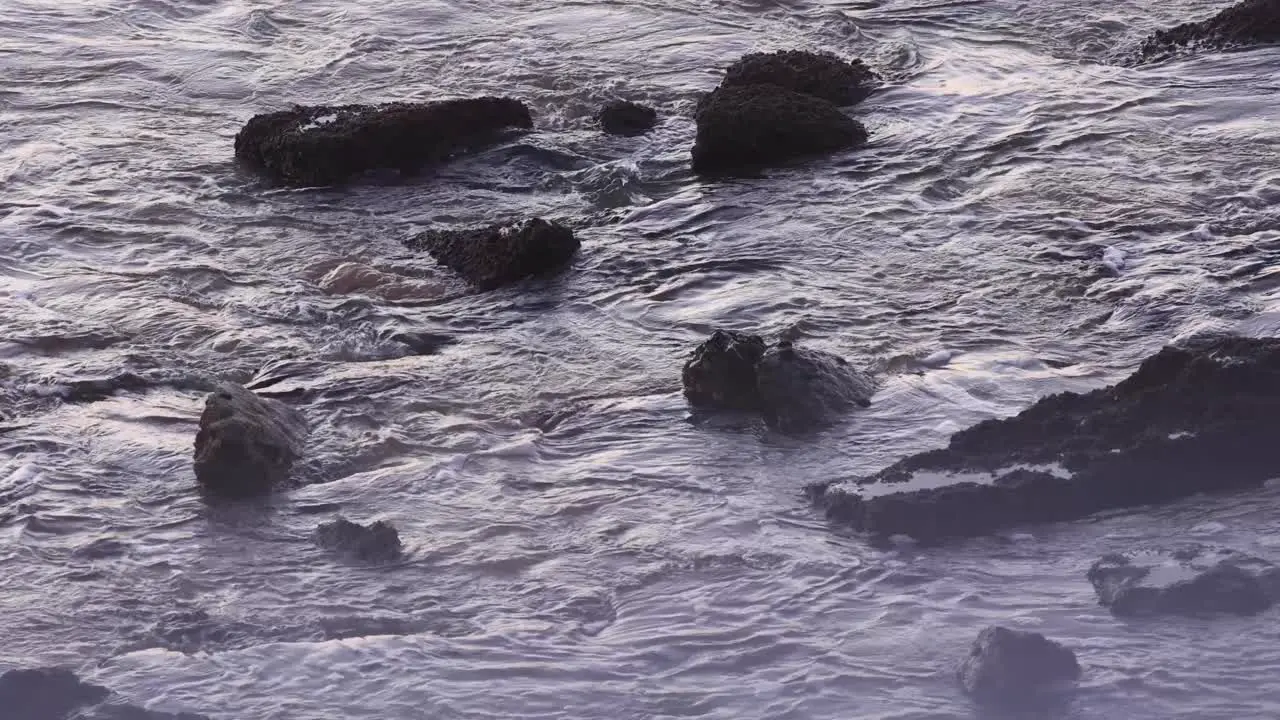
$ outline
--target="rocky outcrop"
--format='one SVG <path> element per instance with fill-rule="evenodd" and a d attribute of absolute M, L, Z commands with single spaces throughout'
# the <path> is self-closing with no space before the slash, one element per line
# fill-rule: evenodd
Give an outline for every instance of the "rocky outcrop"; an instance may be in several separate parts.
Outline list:
<path fill-rule="evenodd" d="M 785 432 L 803 431 L 831 423 L 853 406 L 868 406 L 875 385 L 869 375 L 853 368 L 843 358 L 815 349 L 799 347 L 786 340 L 769 347 L 760 336 L 717 329 L 709 339 L 697 347 L 683 368 L 682 375 L 685 396 L 693 406 L 706 409 L 759 412 L 771 426 Z"/>
<path fill-rule="evenodd" d="M 568 227 L 541 219 L 532 219 L 515 225 L 496 225 L 470 229 L 430 230 L 404 241 L 410 249 L 427 251 L 437 262 L 453 270 L 479 289 L 490 290 L 530 277 L 553 273 L 567 265 L 580 246 L 580 242 Z"/>
<path fill-rule="evenodd" d="M 965 691 L 976 700 L 989 704 L 1015 705 L 1067 690 L 1080 678 L 1081 670 L 1075 655 L 1071 650 L 1036 633 L 993 626 L 982 631 L 972 646 L 970 653 L 959 666 L 957 675 Z"/>
<path fill-rule="evenodd" d="M 341 517 L 333 521 L 320 525 L 315 532 L 315 539 L 318 545 L 337 554 L 363 562 L 378 563 L 393 562 L 402 556 L 402 546 L 398 533 L 394 527 L 385 521 L 377 521 L 367 526 L 358 524 Z"/>
<path fill-rule="evenodd" d="M 597 114 L 596 118 L 604 132 L 611 135 L 628 136 L 633 136 L 645 133 L 652 129 L 657 123 L 657 112 L 652 108 L 628 101 L 616 100 L 605 104 Z"/>
<path fill-rule="evenodd" d="M 1231 614 L 1246 615 L 1258 613 L 1272 607 L 1280 596 L 1280 569 L 1268 561 L 1226 548 L 1198 545 L 1187 545 L 1171 549 L 1153 549 L 1107 555 L 1094 564 L 1087 573 L 1102 605 L 1121 616 L 1172 614 L 1187 615 Z"/>
<path fill-rule="evenodd" d="M 858 59 L 847 61 L 831 53 L 817 53 L 793 50 L 770 53 L 754 53 L 746 55 L 728 68 L 721 87 L 739 87 L 753 85 L 771 85 L 819 98 L 840 106 L 853 104 L 867 97 L 875 88 L 878 76 L 864 63 Z"/>
<path fill-rule="evenodd" d="M 516 99 L 486 97 L 426 103 L 396 103 L 377 105 L 297 106 L 290 110 L 257 115 L 250 120 L 235 137 L 235 157 L 283 185 L 316 186 L 341 183 L 369 170 L 391 170 L 410 175 L 429 165 L 443 162 L 458 152 L 493 141 L 505 130 L 532 128 L 532 119 L 527 107 Z"/>
<path fill-rule="evenodd" d="M 1076 519 L 1103 510 L 1165 502 L 1199 493 L 1255 487 L 1280 474 L 1280 445 L 1274 441 L 1280 419 L 1280 339 L 1216 338 L 1166 348 L 1144 362 L 1132 376 L 1116 385 L 1084 394 L 1064 393 L 1044 398 L 1014 418 L 987 421 L 953 435 L 948 447 L 911 456 L 871 476 L 813 486 L 808 492 L 833 520 L 879 535 L 905 534 L 924 540 L 983 534 L 1015 524 Z"/>
<path fill-rule="evenodd" d="M 236 498 L 265 494 L 287 481 L 295 460 L 299 457 L 307 431 L 306 423 L 298 411 L 277 400 L 259 397 L 242 386 L 227 382 L 207 398 L 195 442 L 194 462 L 195 474 L 202 487 L 212 495 Z"/>
<path fill-rule="evenodd" d="M 208 720 L 202 716 L 186 713 L 177 714 L 145 710 L 139 707 L 109 701 L 111 692 L 105 688 L 85 682 L 69 670 L 57 668 L 12 670 L 0 675 L 0 716 L 19 720 Z"/>
<path fill-rule="evenodd" d="M 1170 29 L 1157 31 L 1145 40 L 1139 51 L 1139 57 L 1145 61 L 1158 60 L 1188 49 L 1218 49 L 1280 42 L 1280 0 L 1245 0 L 1206 20 L 1182 24 Z"/>
<path fill-rule="evenodd" d="M 868 134 L 861 123 L 846 115 L 828 101 L 773 85 L 746 85 L 718 88 L 700 101 L 695 117 L 697 130 L 692 155 L 693 171 L 705 174 L 731 174 L 750 171 L 810 156 L 829 153 L 863 144 Z"/>

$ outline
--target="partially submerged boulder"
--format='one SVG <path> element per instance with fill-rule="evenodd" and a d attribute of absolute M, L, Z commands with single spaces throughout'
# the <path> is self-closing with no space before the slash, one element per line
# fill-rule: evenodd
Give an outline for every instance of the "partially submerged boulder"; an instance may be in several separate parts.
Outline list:
<path fill-rule="evenodd" d="M 862 144 L 867 140 L 867 131 L 861 123 L 846 115 L 831 102 L 774 85 L 759 84 L 718 88 L 700 101 L 696 114 L 696 141 L 691 153 L 693 171 L 705 174 L 732 174 L 784 163 L 808 156 L 830 153 Z"/>
<path fill-rule="evenodd" d="M 512 98 L 485 97 L 425 103 L 394 103 L 379 105 L 296 106 L 289 110 L 256 115 L 235 137 L 235 157 L 280 183 L 301 186 L 316 186 L 340 183 L 366 171 L 385 169 L 411 175 L 428 165 L 442 162 L 461 151 L 491 142 L 507 130 L 532 128 L 532 118 L 526 105 Z"/>
<path fill-rule="evenodd" d="M 490 290 L 528 278 L 558 271 L 568 264 L 581 245 L 571 229 L 554 222 L 536 218 L 512 225 L 497 225 L 466 229 L 431 230 L 407 239 L 404 244 L 412 250 L 425 250 L 439 263 L 453 270 L 479 289 Z"/>
<path fill-rule="evenodd" d="M 792 50 L 769 53 L 752 53 L 744 56 L 728 68 L 721 87 L 739 87 L 751 85 L 773 85 L 795 92 L 818 97 L 836 105 L 851 105 L 867 97 L 873 90 L 877 81 L 877 75 L 859 59 L 847 61 L 831 53 Z"/>
<path fill-rule="evenodd" d="M 397 530 L 390 524 L 381 520 L 365 526 L 340 517 L 333 521 L 322 524 L 316 529 L 315 540 L 319 546 L 346 557 L 364 562 L 379 563 L 391 562 L 401 558 L 402 546 Z"/>
<path fill-rule="evenodd" d="M 854 369 L 845 359 L 823 351 L 795 346 L 791 341 L 782 341 L 770 347 L 757 335 L 716 329 L 709 339 L 695 349 L 681 372 L 685 397 L 696 407 L 714 410 L 759 412 L 770 425 L 784 432 L 802 431 L 830 423 L 854 406 L 868 406 L 874 390 L 874 382 L 868 374 Z"/>
<path fill-rule="evenodd" d="M 1005 705 L 1016 705 L 1068 690 L 1080 677 L 1081 669 L 1074 653 L 1069 649 L 1037 633 L 992 626 L 981 632 L 957 670 L 958 679 L 966 692 L 978 702 Z"/>
<path fill-rule="evenodd" d="M 297 410 L 277 400 L 261 397 L 237 384 L 226 382 L 207 398 L 195 442 L 194 463 L 195 474 L 202 487 L 213 495 L 236 498 L 265 494 L 286 482 L 295 461 L 299 456 L 307 431 L 306 422 Z"/>
<path fill-rule="evenodd" d="M 911 456 L 871 476 L 813 486 L 808 491 L 831 519 L 877 535 L 907 534 L 923 541 L 984 534 L 1016 524 L 1077 519 L 1098 511 L 1165 502 L 1199 493 L 1256 487 L 1280 474 L 1280 445 L 1274 439 L 1280 426 L 1280 340 L 1231 337 L 1201 340 L 1179 347 L 1168 347 L 1146 360 L 1132 376 L 1116 385 L 1084 394 L 1063 393 L 1047 397 L 1013 418 L 986 421 L 952 436 L 948 447 Z"/>
<path fill-rule="evenodd" d="M 1170 29 L 1157 31 L 1145 40 L 1139 51 L 1140 58 L 1148 61 L 1161 59 L 1185 49 L 1223 49 L 1232 47 L 1274 43 L 1280 41 L 1280 0 L 1244 0 L 1206 20 L 1182 24 Z"/>
<path fill-rule="evenodd" d="M 153 711 L 130 705 L 108 701 L 112 693 L 108 689 L 83 681 L 69 670 L 58 668 L 9 670 L 0 676 L 0 716 L 19 720 L 208 720 L 202 716 L 186 713 L 177 714 Z"/>
<path fill-rule="evenodd" d="M 1097 593 L 1100 603 L 1119 616 L 1173 614 L 1186 615 L 1234 614 L 1249 615 L 1270 609 L 1280 597 L 1280 569 L 1268 561 L 1227 548 L 1199 545 L 1187 545 L 1170 549 L 1151 549 L 1106 555 L 1089 569 L 1088 578 Z"/>
<path fill-rule="evenodd" d="M 632 136 L 643 134 L 653 128 L 657 122 L 657 112 L 652 108 L 629 101 L 621 100 L 616 100 L 605 104 L 598 113 L 596 117 L 604 132 L 611 135 Z"/>

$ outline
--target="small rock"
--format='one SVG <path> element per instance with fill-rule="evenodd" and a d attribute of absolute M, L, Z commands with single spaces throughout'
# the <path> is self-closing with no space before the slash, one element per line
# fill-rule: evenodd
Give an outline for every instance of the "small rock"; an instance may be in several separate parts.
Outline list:
<path fill-rule="evenodd" d="M 613 135 L 632 136 L 643 134 L 653 128 L 657 122 L 657 112 L 652 108 L 628 101 L 616 100 L 605 104 L 597 114 L 597 119 L 605 133 Z"/>
<path fill-rule="evenodd" d="M 490 290 L 528 278 L 558 271 L 568 264 L 581 244 L 570 229 L 557 223 L 535 218 L 516 225 L 498 225 L 469 229 L 427 231 L 405 241 L 406 246 L 415 250 L 425 250 L 439 263 L 453 270 L 481 290 Z"/>
<path fill-rule="evenodd" d="M 366 527 L 341 517 L 334 521 L 320 525 L 316 530 L 315 537 L 317 544 L 326 549 L 363 562 L 391 562 L 401 558 L 402 546 L 398 533 L 394 527 L 385 521 L 377 521 Z"/>
<path fill-rule="evenodd" d="M 717 329 L 709 339 L 698 346 L 684 366 L 682 376 L 685 397 L 693 406 L 717 409 L 756 411 L 761 406 L 757 385 L 756 366 L 768 348 L 763 339 L 755 335 Z"/>
<path fill-rule="evenodd" d="M 861 60 L 846 61 L 833 54 L 792 50 L 769 53 L 754 53 L 746 55 L 728 68 L 721 87 L 736 87 L 767 84 L 784 88 L 791 91 L 817 97 L 837 105 L 851 105 L 867 97 L 876 86 L 877 75 Z"/>
<path fill-rule="evenodd" d="M 800 347 L 784 341 L 769 349 L 756 365 L 757 383 L 761 405 L 770 424 L 784 431 L 800 431 L 830 423 L 853 407 L 868 407 L 874 390 L 874 383 L 870 376 L 851 367 L 847 361 L 833 354 L 813 349 Z"/>
<path fill-rule="evenodd" d="M 297 410 L 277 400 L 259 397 L 240 385 L 227 382 L 207 398 L 195 442 L 194 465 L 196 476 L 203 488 L 215 495 L 227 497 L 244 497 L 264 494 L 286 482 L 295 460 L 299 457 L 307 429 L 304 419 Z"/>
<path fill-rule="evenodd" d="M 1120 616 L 1171 614 L 1186 615 L 1232 614 L 1245 615 L 1255 614 L 1271 608 L 1280 594 L 1280 569 L 1269 562 L 1231 549 L 1201 545 L 1187 545 L 1172 549 L 1155 549 L 1107 555 L 1090 567 L 1088 577 L 1102 604 Z"/>
<path fill-rule="evenodd" d="M 957 673 L 964 690 L 979 702 L 995 704 L 1017 704 L 1063 691 L 1079 679 L 1081 670 L 1073 651 L 1037 633 L 992 626 L 983 630 L 973 644 L 970 653 L 959 666 Z"/>

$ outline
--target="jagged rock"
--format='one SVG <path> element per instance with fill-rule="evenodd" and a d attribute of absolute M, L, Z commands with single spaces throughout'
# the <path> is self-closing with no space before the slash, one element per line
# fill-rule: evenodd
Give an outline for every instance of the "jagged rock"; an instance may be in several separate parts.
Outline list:
<path fill-rule="evenodd" d="M 1280 417 L 1280 339 L 1215 338 L 1164 349 L 1143 363 L 1133 375 L 1116 385 L 1084 394 L 1064 393 L 1047 397 L 1013 418 L 986 421 L 952 436 L 948 447 L 911 456 L 871 476 L 811 486 L 808 492 L 832 519 L 878 535 L 906 534 L 924 541 L 983 534 L 1015 524 L 1076 519 L 1098 511 L 1166 502 L 1204 492 L 1252 488 L 1280 474 L 1280 445 L 1274 441 Z"/>
<path fill-rule="evenodd" d="M 604 105 L 598 113 L 596 117 L 605 133 L 613 135 L 630 136 L 643 134 L 653 128 L 657 122 L 657 112 L 652 108 L 628 101 L 616 100 Z"/>
<path fill-rule="evenodd" d="M 235 157 L 275 180 L 288 185 L 313 186 L 340 183 L 369 170 L 388 169 L 410 175 L 431 164 L 442 162 L 458 152 L 493 141 L 505 130 L 532 128 L 532 118 L 526 105 L 510 98 L 484 97 L 427 103 L 394 103 L 378 105 L 296 106 L 290 110 L 257 115 L 248 122 L 235 138 Z"/>
<path fill-rule="evenodd" d="M 326 549 L 365 562 L 390 562 L 400 558 L 402 551 L 402 546 L 398 533 L 394 527 L 385 521 L 377 521 L 367 526 L 361 525 L 340 517 L 336 520 L 319 526 L 315 536 L 317 544 Z"/>
<path fill-rule="evenodd" d="M 1140 58 L 1147 61 L 1162 59 L 1183 49 L 1221 49 L 1237 46 L 1249 46 L 1280 41 L 1280 0 L 1245 0 L 1206 20 L 1182 24 L 1170 29 L 1157 31 L 1145 40 L 1139 51 Z"/>
<path fill-rule="evenodd" d="M 535 218 L 515 225 L 496 225 L 471 229 L 431 230 L 405 240 L 405 245 L 414 250 L 425 250 L 439 263 L 451 269 L 482 290 L 494 289 L 529 277 L 552 273 L 566 266 L 581 244 L 571 230 L 557 223 Z"/>
<path fill-rule="evenodd" d="M 802 431 L 832 422 L 852 406 L 868 406 L 875 386 L 870 376 L 851 367 L 843 358 L 818 350 L 798 347 L 788 340 L 769 347 L 760 336 L 717 329 L 709 339 L 696 348 L 682 370 L 683 393 L 693 406 L 710 409 L 759 412 L 770 425 L 784 432 Z"/>
<path fill-rule="evenodd" d="M 305 421 L 297 410 L 277 400 L 259 397 L 242 386 L 227 382 L 207 398 L 195 442 L 194 465 L 196 477 L 204 489 L 215 495 L 230 497 L 261 495 L 286 482 L 295 460 L 299 457 L 307 429 Z"/>
<path fill-rule="evenodd" d="M 993 626 L 983 630 L 973 644 L 970 653 L 960 664 L 957 673 L 964 690 L 977 701 L 995 704 L 1017 704 L 1066 690 L 1080 678 L 1081 670 L 1075 655 L 1071 650 L 1036 633 Z"/>
<path fill-rule="evenodd" d="M 692 165 L 695 172 L 706 174 L 730 174 L 782 163 L 808 156 L 832 152 L 863 144 L 868 136 L 862 124 L 842 112 L 834 104 L 816 97 L 794 92 L 771 84 L 718 88 L 700 101 L 696 114 L 697 133 L 692 153 Z"/>
<path fill-rule="evenodd" d="M 759 336 L 717 329 L 709 339 L 698 346 L 684 366 L 682 376 L 685 397 L 694 406 L 716 409 L 755 411 L 760 410 L 760 397 L 757 385 L 756 366 L 767 350 L 766 342 Z"/>
<path fill-rule="evenodd" d="M 1115 614 L 1124 616 L 1167 614 L 1195 615 L 1224 613 L 1244 615 L 1254 614 L 1270 608 L 1280 596 L 1280 569 L 1269 562 L 1231 549 L 1198 545 L 1187 545 L 1172 549 L 1155 549 L 1107 555 L 1094 564 L 1088 572 L 1088 578 L 1098 595 L 1100 602 Z"/>
<path fill-rule="evenodd" d="M 793 50 L 770 53 L 754 53 L 746 55 L 728 68 L 721 87 L 736 87 L 767 84 L 823 99 L 836 105 L 851 105 L 867 97 L 875 87 L 877 76 L 860 58 L 849 62 L 831 53 L 817 53 Z"/>
<path fill-rule="evenodd" d="M 11 670 L 0 676 L 0 716 L 14 720 L 209 720 L 202 716 L 186 713 L 177 714 L 151 711 L 135 706 L 107 701 L 112 693 L 105 688 L 85 682 L 69 670 L 58 668 Z"/>

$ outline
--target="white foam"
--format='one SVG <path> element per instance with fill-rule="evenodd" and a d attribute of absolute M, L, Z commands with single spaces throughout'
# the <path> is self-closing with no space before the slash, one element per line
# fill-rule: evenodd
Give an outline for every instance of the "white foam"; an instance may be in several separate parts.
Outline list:
<path fill-rule="evenodd" d="M 330 124 L 336 121 L 340 117 L 336 112 L 329 114 L 318 116 L 307 123 L 299 127 L 299 130 L 304 132 Z"/>
<path fill-rule="evenodd" d="M 1127 258 L 1127 254 L 1123 251 L 1114 247 L 1108 247 L 1104 249 L 1102 260 L 1102 264 L 1109 269 L 1116 275 L 1120 275 L 1126 266 Z"/>
<path fill-rule="evenodd" d="M 1061 479 L 1070 480 L 1074 475 L 1059 463 L 1039 464 L 1027 464 L 1023 463 L 1004 467 L 993 473 L 987 472 L 965 472 L 961 473 L 930 471 L 918 471 L 912 474 L 910 479 L 902 482 L 880 483 L 847 486 L 845 490 L 865 500 L 901 493 L 907 493 L 946 487 L 963 483 L 971 483 L 981 485 L 992 485 L 997 478 L 1014 471 L 1021 470 L 1045 473 Z"/>

